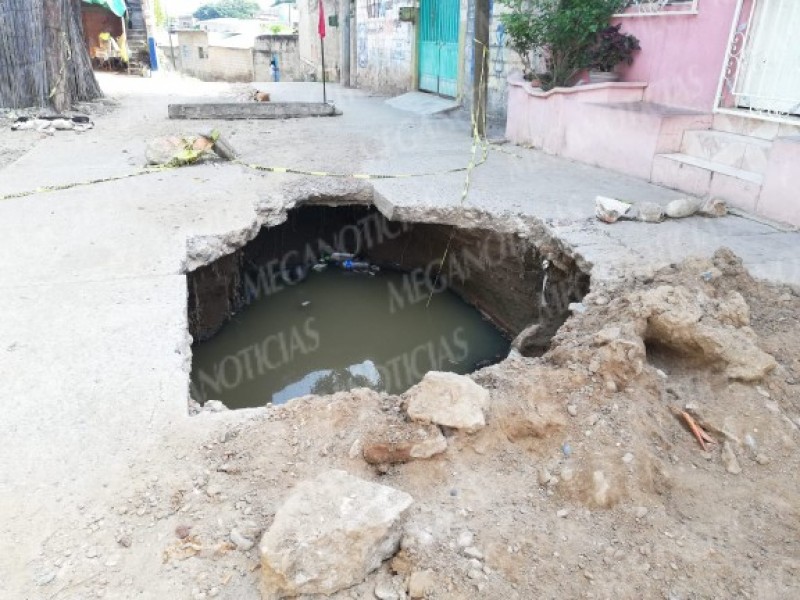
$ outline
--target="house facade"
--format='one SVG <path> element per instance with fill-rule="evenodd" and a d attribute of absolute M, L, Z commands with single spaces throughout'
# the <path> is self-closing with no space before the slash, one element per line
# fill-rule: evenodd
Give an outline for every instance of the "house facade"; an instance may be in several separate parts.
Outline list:
<path fill-rule="evenodd" d="M 800 27 L 800 3 L 795 0 L 660 0 L 636 2 L 615 20 L 639 39 L 642 47 L 631 66 L 620 68 L 621 82 L 552 89 L 546 93 L 511 75 L 508 80 L 508 107 L 507 138 L 516 143 L 530 145 L 551 153 L 630 174 L 697 196 L 722 198 L 733 206 L 783 222 L 800 226 L 800 177 L 795 166 L 800 164 L 800 45 L 793 42 Z"/>

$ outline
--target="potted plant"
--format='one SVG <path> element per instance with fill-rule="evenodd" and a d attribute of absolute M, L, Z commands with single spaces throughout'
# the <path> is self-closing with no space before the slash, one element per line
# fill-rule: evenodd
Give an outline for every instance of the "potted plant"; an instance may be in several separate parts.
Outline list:
<path fill-rule="evenodd" d="M 597 33 L 594 44 L 589 48 L 588 53 L 589 83 L 597 83 L 619 81 L 619 74 L 614 70 L 618 65 L 624 63 L 628 65 L 632 65 L 634 53 L 641 49 L 639 41 L 635 36 L 619 32 L 622 25 L 612 25 L 604 28 Z"/>

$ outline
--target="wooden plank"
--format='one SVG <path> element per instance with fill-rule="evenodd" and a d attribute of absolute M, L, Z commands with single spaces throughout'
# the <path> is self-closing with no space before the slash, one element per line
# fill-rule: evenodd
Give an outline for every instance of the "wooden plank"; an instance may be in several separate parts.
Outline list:
<path fill-rule="evenodd" d="M 169 104 L 168 109 L 169 119 L 197 119 L 218 120 L 263 119 L 277 119 L 338 116 L 342 114 L 334 105 L 321 103 L 305 102 L 257 102 L 252 103 L 209 103 L 187 104 Z"/>

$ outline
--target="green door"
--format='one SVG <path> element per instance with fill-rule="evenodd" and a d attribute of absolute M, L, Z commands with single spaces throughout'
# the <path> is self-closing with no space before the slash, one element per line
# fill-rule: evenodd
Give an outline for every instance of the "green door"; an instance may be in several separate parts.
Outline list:
<path fill-rule="evenodd" d="M 451 97 L 457 97 L 459 41 L 460 0 L 420 0 L 419 48 L 419 89 Z"/>

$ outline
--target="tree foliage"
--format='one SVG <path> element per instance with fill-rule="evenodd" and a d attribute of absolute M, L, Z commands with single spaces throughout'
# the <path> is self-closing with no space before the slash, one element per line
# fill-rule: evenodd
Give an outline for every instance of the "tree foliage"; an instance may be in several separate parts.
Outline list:
<path fill-rule="evenodd" d="M 595 43 L 598 33 L 609 25 L 612 15 L 620 10 L 627 4 L 627 0 L 500 0 L 511 10 L 499 17 L 508 31 L 510 47 L 519 54 L 528 77 L 538 79 L 544 89 L 570 85 L 578 73 L 589 65 L 589 50 Z M 537 72 L 535 58 L 538 53 L 544 64 L 544 70 Z"/>
<path fill-rule="evenodd" d="M 161 0 L 154 0 L 153 8 L 156 24 L 158 27 L 163 28 L 168 25 L 167 21 L 168 19 L 167 14 L 164 8 Z"/>
<path fill-rule="evenodd" d="M 260 7 L 257 2 L 250 0 L 219 0 L 215 2 L 203 5 L 195 11 L 194 17 L 200 20 L 205 20 L 219 18 L 233 18 L 250 19 L 260 12 Z"/>

